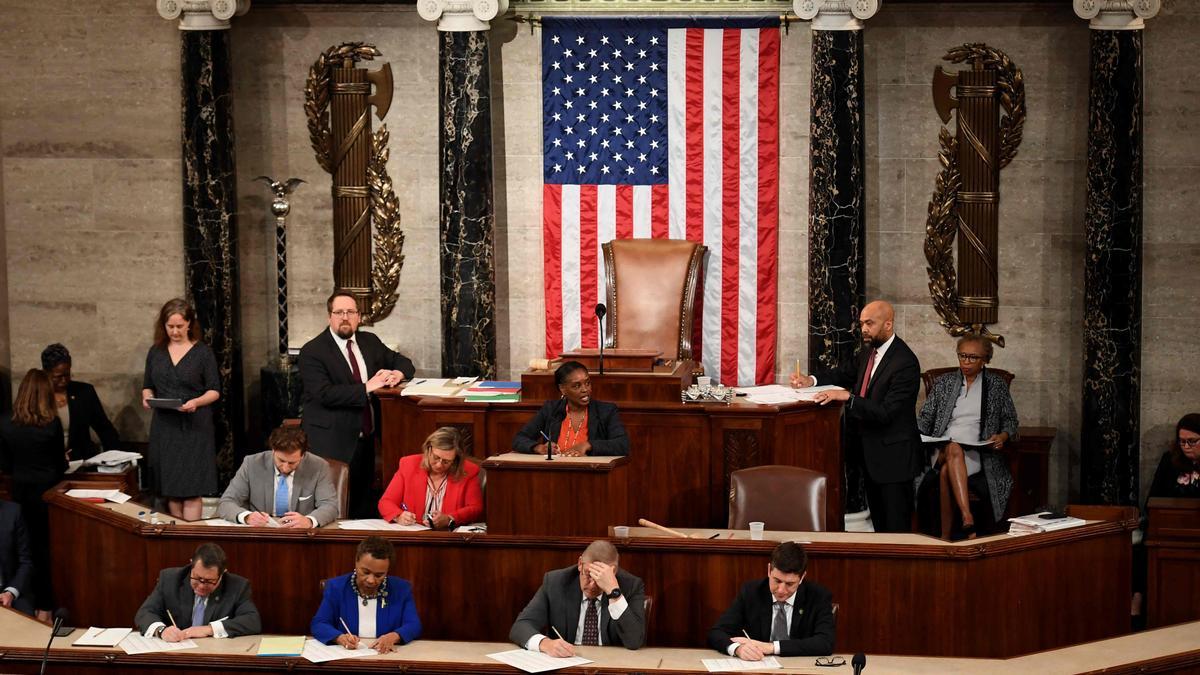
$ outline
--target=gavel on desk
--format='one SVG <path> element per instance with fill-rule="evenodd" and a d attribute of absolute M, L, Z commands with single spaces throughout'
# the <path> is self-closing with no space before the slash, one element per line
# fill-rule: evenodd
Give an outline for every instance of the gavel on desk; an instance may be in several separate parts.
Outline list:
<path fill-rule="evenodd" d="M 639 518 L 638 523 L 643 526 L 647 527 L 681 538 L 703 538 L 698 535 L 693 534 L 689 535 L 658 524 L 643 518 Z"/>

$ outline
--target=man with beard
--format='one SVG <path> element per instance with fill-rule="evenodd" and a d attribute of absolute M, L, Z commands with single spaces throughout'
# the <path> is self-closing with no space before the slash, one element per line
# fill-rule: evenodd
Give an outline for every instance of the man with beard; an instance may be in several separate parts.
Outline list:
<path fill-rule="evenodd" d="M 920 441 L 917 429 L 915 404 L 920 384 L 920 367 L 918 359 L 906 343 L 894 334 L 894 310 L 889 302 L 878 300 L 867 304 L 859 316 L 864 346 L 853 363 L 811 376 L 797 374 L 792 377 L 792 387 L 810 387 L 819 384 L 832 384 L 845 389 L 818 392 L 814 400 L 823 405 L 833 401 L 844 401 L 847 456 L 861 457 L 866 470 L 867 499 L 875 532 L 910 532 L 913 503 L 913 478 L 919 473 Z"/>
<path fill-rule="evenodd" d="M 388 348 L 372 333 L 358 331 L 361 320 L 356 298 L 348 292 L 337 290 L 326 300 L 330 327 L 301 347 L 298 364 L 303 385 L 302 405 L 303 409 L 302 427 L 308 436 L 312 452 L 327 459 L 335 459 L 349 465 L 348 490 L 348 506 L 351 518 L 376 518 L 375 501 L 371 488 L 375 465 L 375 435 L 379 430 L 378 403 L 371 394 L 380 388 L 394 386 L 413 376 L 415 369 L 409 358 Z"/>

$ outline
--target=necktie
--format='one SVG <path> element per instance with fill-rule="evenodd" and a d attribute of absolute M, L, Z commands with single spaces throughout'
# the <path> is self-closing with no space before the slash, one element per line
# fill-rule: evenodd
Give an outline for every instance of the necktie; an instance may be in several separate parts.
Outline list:
<path fill-rule="evenodd" d="M 876 350 L 872 349 L 869 355 L 868 361 L 863 376 L 862 382 L 859 393 L 859 397 L 866 397 L 869 384 L 876 357 Z"/>
<path fill-rule="evenodd" d="M 280 474 L 275 494 L 274 511 L 274 516 L 281 516 L 288 512 L 289 498 L 287 483 L 287 475 Z"/>
<path fill-rule="evenodd" d="M 772 642 L 785 640 L 788 638 L 787 623 L 785 614 L 787 602 L 775 602 L 775 611 L 770 638 Z"/>
<path fill-rule="evenodd" d="M 193 610 L 191 625 L 192 627 L 201 626 L 205 624 L 203 617 L 206 603 L 206 598 L 201 597 L 196 600 Z"/>
<path fill-rule="evenodd" d="M 346 347 L 347 355 L 355 381 L 359 383 L 364 383 L 363 375 L 359 367 L 358 362 L 353 350 L 353 340 L 347 340 Z M 362 411 L 361 432 L 363 437 L 369 437 L 372 430 L 372 422 L 370 401 Z"/>
<path fill-rule="evenodd" d="M 588 607 L 586 611 L 584 622 L 583 635 L 581 644 L 585 646 L 599 646 L 598 613 L 598 602 L 596 598 L 588 599 Z"/>

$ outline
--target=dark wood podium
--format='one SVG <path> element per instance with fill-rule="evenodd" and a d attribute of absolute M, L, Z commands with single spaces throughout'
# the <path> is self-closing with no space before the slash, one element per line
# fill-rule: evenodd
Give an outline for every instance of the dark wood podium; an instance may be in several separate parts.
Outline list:
<path fill-rule="evenodd" d="M 491 534 L 600 537 L 606 536 L 610 523 L 628 523 L 628 457 L 556 457 L 551 461 L 540 455 L 506 453 L 489 458 L 482 465 L 487 472 L 487 529 Z"/>
<path fill-rule="evenodd" d="M 1154 627 L 1200 619 L 1200 500 L 1186 499 L 1152 498 L 1148 501 L 1147 510 L 1149 528 L 1145 540 L 1147 552 L 1147 626 Z"/>

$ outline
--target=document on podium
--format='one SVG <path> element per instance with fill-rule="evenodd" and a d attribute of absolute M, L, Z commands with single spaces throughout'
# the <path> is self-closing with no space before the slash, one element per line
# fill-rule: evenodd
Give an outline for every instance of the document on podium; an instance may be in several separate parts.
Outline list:
<path fill-rule="evenodd" d="M 708 672 L 735 672 L 754 671 L 768 669 L 782 669 L 782 665 L 775 656 L 766 656 L 760 661 L 750 661 L 737 658 L 723 658 L 701 659 Z"/>
<path fill-rule="evenodd" d="M 486 656 L 492 659 L 530 673 L 545 672 L 592 663 L 594 661 L 577 656 L 565 658 L 553 657 L 543 653 L 522 649 L 514 649 L 508 651 L 489 654 Z"/>

